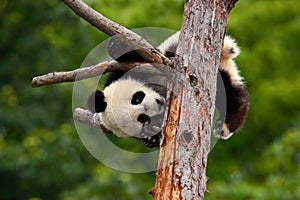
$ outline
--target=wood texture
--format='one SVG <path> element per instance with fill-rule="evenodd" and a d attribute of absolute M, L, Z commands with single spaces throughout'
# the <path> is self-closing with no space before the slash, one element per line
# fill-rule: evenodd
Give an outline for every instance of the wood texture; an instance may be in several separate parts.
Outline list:
<path fill-rule="evenodd" d="M 153 199 L 158 200 L 199 199 L 203 199 L 206 188 L 207 179 L 206 174 L 207 160 L 210 149 L 210 145 L 211 129 L 213 118 L 216 89 L 217 71 L 219 65 L 222 43 L 225 33 L 228 16 L 236 1 L 226 0 L 194 0 L 192 1 L 185 1 L 184 17 L 177 53 L 175 60 L 175 68 L 180 72 L 175 83 L 173 93 L 178 94 L 169 96 L 170 100 L 169 113 L 164 134 L 165 134 L 165 140 L 161 147 L 159 157 L 156 175 L 156 182 L 152 192 Z"/>
<path fill-rule="evenodd" d="M 103 133 L 108 134 L 113 134 L 110 130 L 106 129 L 107 128 L 103 126 L 101 121 L 97 114 L 93 113 L 90 111 L 85 109 L 77 108 L 76 108 L 73 113 L 73 119 L 77 121 L 93 127 L 96 128 L 103 130 Z"/>
<path fill-rule="evenodd" d="M 113 61 L 109 62 L 110 61 L 105 61 L 92 66 L 79 68 L 71 71 L 61 72 L 53 72 L 43 75 L 32 78 L 32 87 L 37 87 L 54 84 L 65 82 L 72 82 L 79 81 L 85 79 L 94 77 L 110 72 L 114 71 L 118 69 L 126 71 L 133 69 L 137 72 L 142 72 L 152 74 L 161 74 L 163 69 L 162 66 L 148 63 L 143 63 L 131 62 L 121 63 Z M 162 70 L 158 70 L 159 67 Z"/>

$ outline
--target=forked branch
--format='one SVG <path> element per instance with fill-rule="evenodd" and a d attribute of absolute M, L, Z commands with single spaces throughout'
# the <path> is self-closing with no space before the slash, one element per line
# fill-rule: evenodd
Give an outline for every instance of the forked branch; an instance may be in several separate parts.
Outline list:
<path fill-rule="evenodd" d="M 62 0 L 65 4 L 71 8 L 77 15 L 84 19 L 92 25 L 99 29 L 101 31 L 111 36 L 116 35 L 120 39 L 125 42 L 129 44 L 133 49 L 137 49 L 137 51 L 146 61 L 150 62 L 169 65 L 171 66 L 172 64 L 169 59 L 162 54 L 158 51 L 146 40 L 142 37 L 126 28 L 120 25 L 105 17 L 98 12 L 93 9 L 81 0 Z"/>
<path fill-rule="evenodd" d="M 137 49 L 137 52 L 144 58 L 151 63 L 163 64 L 165 65 L 172 66 L 172 62 L 166 57 L 158 51 L 146 40 L 137 34 L 114 22 L 105 17 L 80 0 L 62 0 L 65 4 L 69 6 L 77 15 L 81 17 L 94 26 L 105 33 L 111 36 L 116 35 L 122 40 L 132 47 L 132 49 Z M 34 77 L 32 80 L 32 87 L 36 87 L 53 84 L 65 82 L 72 82 L 80 80 L 97 76 L 105 72 L 109 72 L 113 71 L 117 69 L 121 69 L 126 71 L 131 69 L 137 65 L 137 63 L 127 63 L 107 62 L 103 62 L 89 67 L 76 69 L 76 70 L 65 72 L 53 72 L 40 76 Z M 148 65 L 146 64 L 139 64 L 140 65 Z M 147 70 L 146 68 L 143 70 Z"/>

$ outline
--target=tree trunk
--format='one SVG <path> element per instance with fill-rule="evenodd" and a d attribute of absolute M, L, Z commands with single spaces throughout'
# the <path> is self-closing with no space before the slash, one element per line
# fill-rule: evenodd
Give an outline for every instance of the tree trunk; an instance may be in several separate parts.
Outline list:
<path fill-rule="evenodd" d="M 178 75 L 173 82 L 173 89 L 170 93 L 169 98 L 169 109 L 164 134 L 164 142 L 160 150 L 156 174 L 156 182 L 154 187 L 151 192 L 154 199 L 174 200 L 181 199 L 203 199 L 206 188 L 207 177 L 206 176 L 206 170 L 208 154 L 210 150 L 210 141 L 213 118 L 216 89 L 217 72 L 220 60 L 220 53 L 225 33 L 228 16 L 230 12 L 237 0 L 186 0 L 185 5 L 184 16 L 179 43 L 175 60 L 175 67 L 179 71 Z"/>

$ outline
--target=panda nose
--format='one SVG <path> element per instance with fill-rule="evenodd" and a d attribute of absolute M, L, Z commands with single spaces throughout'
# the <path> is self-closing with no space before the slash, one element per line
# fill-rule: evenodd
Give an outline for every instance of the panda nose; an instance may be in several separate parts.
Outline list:
<path fill-rule="evenodd" d="M 143 124 L 145 125 L 146 123 L 149 124 L 150 124 L 151 120 L 151 119 L 148 115 L 142 114 L 140 114 L 137 119 L 137 121 L 138 121 Z"/>

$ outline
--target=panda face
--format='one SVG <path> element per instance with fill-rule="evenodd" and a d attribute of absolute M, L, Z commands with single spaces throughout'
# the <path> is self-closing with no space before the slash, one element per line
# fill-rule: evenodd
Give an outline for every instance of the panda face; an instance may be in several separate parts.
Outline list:
<path fill-rule="evenodd" d="M 112 131 L 117 135 L 121 137 L 140 137 L 143 127 L 151 123 L 151 122 L 155 117 L 164 113 L 165 109 L 165 99 L 161 95 L 151 88 L 140 82 L 133 79 L 129 78 L 127 79 L 120 79 L 114 82 L 107 87 L 103 91 L 105 100 L 106 108 L 100 115 L 101 120 L 106 127 Z"/>

